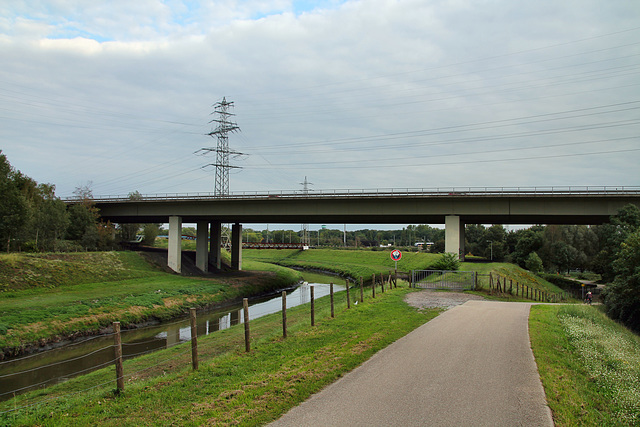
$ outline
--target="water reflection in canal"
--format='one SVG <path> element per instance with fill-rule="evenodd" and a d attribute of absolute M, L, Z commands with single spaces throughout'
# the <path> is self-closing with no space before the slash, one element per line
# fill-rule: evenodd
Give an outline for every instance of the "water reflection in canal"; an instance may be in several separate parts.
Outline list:
<path fill-rule="evenodd" d="M 113 338 L 112 333 L 91 338 L 44 352 L 0 362 L 0 400 L 6 400 L 25 391 L 58 383 L 70 378 L 90 372 L 112 364 L 114 360 Z M 124 359 L 129 359 L 161 349 L 168 348 L 191 339 L 189 317 L 180 320 L 138 329 L 126 330 L 122 332 L 122 347 Z M 197 332 L 199 336 L 210 334 L 244 322 L 242 304 L 222 309 L 198 312 L 197 317 Z M 287 307 L 292 307 L 310 302 L 310 286 L 314 286 L 315 299 L 329 294 L 329 284 L 310 284 L 305 283 L 293 291 L 287 293 Z M 281 311 L 282 306 L 281 295 L 277 295 L 250 301 L 249 319 L 255 319 L 265 315 Z M 344 286 L 334 285 L 334 292 L 345 290 Z"/>

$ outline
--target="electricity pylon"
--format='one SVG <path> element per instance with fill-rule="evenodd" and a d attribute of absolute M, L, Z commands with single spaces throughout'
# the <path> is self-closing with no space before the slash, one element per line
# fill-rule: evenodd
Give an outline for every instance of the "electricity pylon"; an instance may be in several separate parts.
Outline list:
<path fill-rule="evenodd" d="M 217 123 L 216 127 L 206 134 L 217 139 L 217 144 L 215 148 L 211 147 L 205 147 L 198 151 L 206 152 L 216 152 L 216 162 L 204 166 L 215 166 L 215 171 L 214 196 L 229 196 L 229 169 L 240 168 L 229 164 L 230 155 L 242 155 L 242 153 L 230 150 L 228 134 L 238 131 L 240 129 L 238 125 L 230 120 L 230 116 L 235 116 L 228 109 L 234 105 L 234 102 L 227 102 L 225 96 L 222 101 L 214 104 L 214 112 L 211 114 L 217 114 L 216 118 L 212 119 L 209 123 Z"/>
<path fill-rule="evenodd" d="M 223 197 L 229 195 L 229 170 L 240 168 L 229 164 L 230 155 L 242 155 L 242 153 L 230 150 L 229 145 L 229 133 L 234 133 L 240 129 L 238 125 L 229 118 L 235 115 L 229 111 L 229 108 L 234 106 L 234 102 L 228 102 L 224 96 L 223 100 L 214 104 L 214 112 L 210 114 L 217 114 L 216 118 L 212 119 L 209 123 L 216 123 L 215 128 L 210 131 L 207 135 L 217 139 L 216 147 L 205 147 L 198 151 L 204 154 L 211 152 L 216 152 L 216 162 L 203 167 L 214 166 L 215 168 L 214 196 Z M 230 247 L 231 239 L 231 235 L 230 224 L 222 224 L 222 242 L 224 247 Z"/>

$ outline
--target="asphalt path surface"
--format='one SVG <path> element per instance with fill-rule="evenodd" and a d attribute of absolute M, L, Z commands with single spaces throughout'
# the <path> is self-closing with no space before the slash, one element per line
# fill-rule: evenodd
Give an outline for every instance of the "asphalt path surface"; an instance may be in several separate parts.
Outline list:
<path fill-rule="evenodd" d="M 469 301 L 450 309 L 379 352 L 362 365 L 291 410 L 271 426 L 544 426 L 554 426 L 531 349 L 528 332 L 528 317 L 531 304 L 482 301 Z"/>

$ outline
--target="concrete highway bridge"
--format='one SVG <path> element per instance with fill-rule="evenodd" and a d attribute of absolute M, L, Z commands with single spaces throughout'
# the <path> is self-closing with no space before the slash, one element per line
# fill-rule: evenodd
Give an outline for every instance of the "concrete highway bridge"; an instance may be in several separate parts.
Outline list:
<path fill-rule="evenodd" d="M 206 272 L 210 262 L 220 269 L 221 224 L 232 224 L 232 268 L 242 269 L 242 223 L 301 223 L 358 224 L 445 224 L 445 251 L 464 256 L 464 224 L 577 224 L 592 225 L 604 223 L 622 207 L 630 203 L 640 207 L 640 187 L 537 187 L 521 188 L 469 187 L 464 188 L 346 190 L 314 191 L 307 194 L 293 191 L 254 193 L 243 192 L 222 196 L 207 194 L 167 194 L 148 196 L 133 200 L 127 197 L 98 197 L 94 200 L 103 219 L 116 223 L 169 223 L 168 265 L 176 272 L 181 271 L 181 228 L 183 223 L 197 223 L 196 266 Z"/>

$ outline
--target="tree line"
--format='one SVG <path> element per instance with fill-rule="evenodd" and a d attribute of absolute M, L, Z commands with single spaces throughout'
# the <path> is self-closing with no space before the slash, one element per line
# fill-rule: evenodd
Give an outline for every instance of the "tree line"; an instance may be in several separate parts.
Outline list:
<path fill-rule="evenodd" d="M 108 222 L 101 221 L 98 211 L 94 204 L 90 183 L 75 189 L 74 193 L 77 203 L 69 206 L 55 195 L 55 184 L 41 184 L 12 167 L 6 156 L 0 151 L 0 226 L 0 251 L 55 252 L 109 250 L 117 248 L 119 241 L 135 237 L 138 231 L 138 225 L 127 225 L 117 226 Z M 139 192 L 129 196 L 139 198 Z"/>

